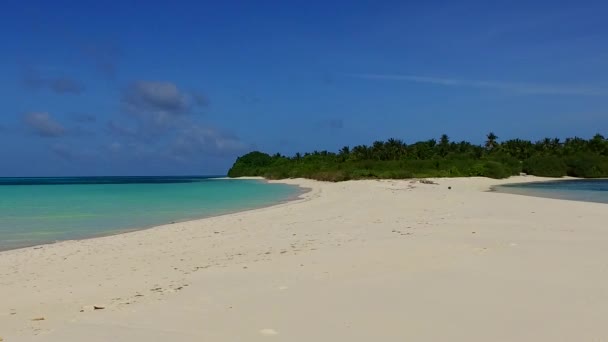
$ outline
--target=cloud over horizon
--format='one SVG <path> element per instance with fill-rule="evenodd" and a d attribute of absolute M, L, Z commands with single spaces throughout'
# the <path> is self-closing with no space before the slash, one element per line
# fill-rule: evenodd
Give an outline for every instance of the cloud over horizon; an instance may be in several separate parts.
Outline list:
<path fill-rule="evenodd" d="M 179 131 L 171 146 L 171 152 L 174 157 L 179 158 L 183 156 L 190 156 L 198 153 L 219 156 L 231 155 L 236 153 L 240 153 L 247 150 L 248 146 L 240 140 L 237 136 L 225 133 L 208 126 L 198 125 L 194 125 Z"/>
<path fill-rule="evenodd" d="M 509 91 L 526 94 L 568 95 L 604 96 L 608 94 L 608 88 L 570 86 L 559 84 L 545 84 L 517 83 L 494 81 L 471 80 L 436 77 L 432 77 L 416 75 L 390 74 L 346 74 L 347 76 L 355 78 L 370 80 L 403 81 L 453 87 L 464 87 L 484 89 L 492 89 Z"/>
<path fill-rule="evenodd" d="M 45 112 L 31 112 L 23 114 L 23 120 L 26 126 L 30 131 L 36 135 L 43 137 L 54 138 L 64 136 L 67 134 L 66 128 L 57 122 L 51 117 L 49 113 Z"/>
<path fill-rule="evenodd" d="M 122 95 L 121 101 L 124 111 L 134 116 L 139 119 L 142 126 L 149 126 L 164 127 L 172 124 L 186 115 L 193 113 L 194 109 L 204 107 L 208 101 L 200 94 L 182 91 L 173 82 L 153 81 L 137 81 L 130 84 L 124 91 Z"/>
<path fill-rule="evenodd" d="M 120 155 L 126 155 L 131 154 L 140 158 L 168 158 L 179 161 L 187 161 L 189 156 L 198 155 L 206 155 L 223 157 L 244 151 L 248 147 L 237 136 L 198 122 L 196 114 L 199 110 L 207 106 L 208 102 L 207 98 L 202 94 L 180 89 L 175 83 L 163 81 L 146 81 L 140 80 L 130 84 L 124 89 L 120 99 L 122 110 L 126 116 L 109 120 L 105 127 L 106 132 L 116 139 L 106 148 L 111 152 Z"/>
<path fill-rule="evenodd" d="M 25 72 L 23 77 L 23 81 L 26 87 L 34 90 L 45 89 L 61 95 L 66 94 L 70 94 L 77 95 L 82 93 L 85 91 L 85 87 L 83 83 L 71 78 L 63 76 L 58 77 L 48 76 L 43 76 L 38 70 L 30 69 Z"/>

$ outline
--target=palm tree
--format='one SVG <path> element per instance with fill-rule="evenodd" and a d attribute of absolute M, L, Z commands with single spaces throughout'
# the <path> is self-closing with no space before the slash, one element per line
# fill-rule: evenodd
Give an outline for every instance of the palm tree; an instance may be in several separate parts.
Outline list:
<path fill-rule="evenodd" d="M 486 136 L 487 138 L 485 145 L 486 149 L 488 150 L 492 150 L 498 146 L 497 139 L 499 138 L 492 132 L 491 132 Z"/>
<path fill-rule="evenodd" d="M 582 152 L 586 150 L 588 142 L 584 139 L 577 137 L 573 137 L 575 138 L 567 138 L 564 144 L 563 149 L 565 154 L 577 154 Z"/>
<path fill-rule="evenodd" d="M 512 139 L 501 143 L 500 147 L 501 151 L 519 160 L 524 160 L 529 158 L 534 152 L 534 146 L 531 142 L 527 140 L 517 139 Z"/>
<path fill-rule="evenodd" d="M 393 160 L 397 160 L 401 158 L 405 153 L 405 144 L 399 139 L 391 138 L 387 140 L 388 141 L 384 144 L 385 154 L 386 152 L 388 158 Z"/>
<path fill-rule="evenodd" d="M 589 141 L 589 148 L 594 152 L 600 154 L 604 154 L 604 155 L 608 154 L 608 140 L 602 135 L 598 133 L 590 140 Z"/>
<path fill-rule="evenodd" d="M 450 143 L 449 138 L 447 134 L 442 134 L 440 138 L 439 145 L 438 144 L 439 150 L 439 154 L 443 157 L 444 157 L 448 154 L 450 146 Z"/>
<path fill-rule="evenodd" d="M 537 141 L 535 144 L 536 151 L 542 154 L 549 154 L 551 153 L 552 143 L 550 138 L 545 138 L 543 140 Z"/>
<path fill-rule="evenodd" d="M 349 157 L 350 153 L 350 149 L 348 146 L 344 146 L 343 148 L 338 151 L 338 160 L 343 162 L 347 160 Z"/>
<path fill-rule="evenodd" d="M 368 159 L 369 155 L 369 149 L 367 146 L 363 145 L 356 145 L 352 150 L 352 154 L 356 160 L 363 160 Z"/>
<path fill-rule="evenodd" d="M 551 139 L 551 146 L 552 150 L 556 153 L 561 149 L 562 145 L 559 138 L 553 138 L 555 139 Z"/>
<path fill-rule="evenodd" d="M 372 150 L 373 158 L 375 159 L 384 160 L 385 154 L 385 147 L 384 142 L 380 141 L 374 141 L 372 145 Z"/>
<path fill-rule="evenodd" d="M 436 150 L 434 148 L 436 145 L 436 139 L 429 139 L 431 140 L 417 142 L 410 146 L 410 154 L 416 156 L 416 158 L 421 160 L 428 159 L 432 158 L 435 154 Z"/>

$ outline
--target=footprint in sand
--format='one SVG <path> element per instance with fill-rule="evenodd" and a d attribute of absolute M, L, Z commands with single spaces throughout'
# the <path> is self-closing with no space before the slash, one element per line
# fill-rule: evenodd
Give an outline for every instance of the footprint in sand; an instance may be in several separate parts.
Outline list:
<path fill-rule="evenodd" d="M 263 329 L 258 332 L 261 334 L 267 336 L 271 336 L 278 335 L 278 332 L 273 329 Z"/>

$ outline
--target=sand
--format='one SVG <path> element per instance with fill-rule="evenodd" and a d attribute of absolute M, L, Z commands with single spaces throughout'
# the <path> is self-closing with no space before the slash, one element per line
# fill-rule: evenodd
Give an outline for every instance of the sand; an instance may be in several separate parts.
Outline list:
<path fill-rule="evenodd" d="M 324 183 L 301 179 L 285 181 L 312 189 L 299 200 L 252 211 L 163 226 L 114 236 L 0 252 L 0 336 L 5 342 L 20 341 L 549 341 L 608 341 L 608 205 L 486 192 L 492 184 L 540 180 L 531 176 L 499 181 L 481 178 L 436 179 L 437 185 L 398 181 L 355 181 L 339 183 Z"/>

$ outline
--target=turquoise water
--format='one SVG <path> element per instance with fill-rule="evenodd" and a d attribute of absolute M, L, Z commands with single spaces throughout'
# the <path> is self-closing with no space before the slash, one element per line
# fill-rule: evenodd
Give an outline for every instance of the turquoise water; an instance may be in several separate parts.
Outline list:
<path fill-rule="evenodd" d="M 498 186 L 494 188 L 496 191 L 517 194 L 542 197 L 591 202 L 608 203 L 608 180 L 604 179 L 592 179 L 590 180 L 569 180 L 559 181 L 539 182 L 519 184 L 513 184 Z"/>
<path fill-rule="evenodd" d="M 0 178 L 0 250 L 10 249 L 63 240 L 86 238 L 117 233 L 167 223 L 210 216 L 271 205 L 297 196 L 302 190 L 293 186 L 267 183 L 255 180 L 229 180 L 200 177 L 97 177 L 85 178 L 75 177 L 71 178 Z"/>

